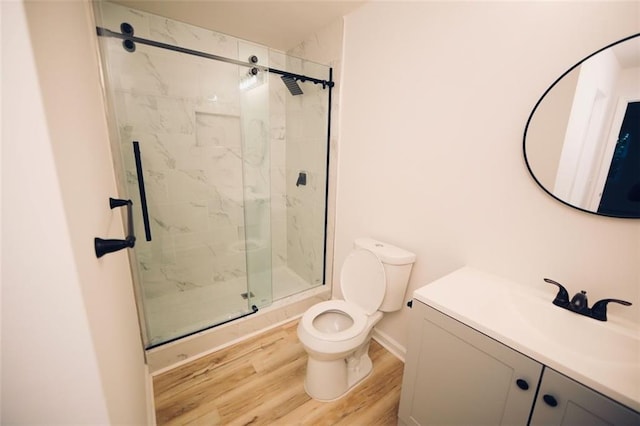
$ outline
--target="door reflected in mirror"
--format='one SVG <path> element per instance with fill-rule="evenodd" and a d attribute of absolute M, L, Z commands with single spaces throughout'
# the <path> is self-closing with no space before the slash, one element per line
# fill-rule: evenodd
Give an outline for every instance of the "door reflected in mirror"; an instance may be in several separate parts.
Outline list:
<path fill-rule="evenodd" d="M 601 49 L 579 62 L 558 78 L 541 97 L 534 108 L 526 125 L 524 139 L 524 155 L 527 166 L 534 179 L 549 195 L 570 206 L 588 212 L 613 217 L 640 218 L 640 34 L 635 34 Z"/>

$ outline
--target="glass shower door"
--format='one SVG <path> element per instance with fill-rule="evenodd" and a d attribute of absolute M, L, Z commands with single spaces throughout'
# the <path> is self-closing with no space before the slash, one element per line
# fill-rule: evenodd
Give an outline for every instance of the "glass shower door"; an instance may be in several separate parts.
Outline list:
<path fill-rule="evenodd" d="M 271 303 L 270 186 L 268 136 L 268 79 L 250 72 L 250 67 L 222 62 L 138 43 L 130 50 L 121 39 L 101 37 L 100 42 L 110 116 L 114 162 L 122 198 L 132 198 L 137 239 L 135 249 L 130 251 L 141 320 L 144 324 L 146 347 L 153 347 L 251 313 L 260 307 Z M 189 49 L 208 49 L 212 54 L 236 58 L 257 55 L 266 66 L 268 52 L 259 46 L 214 37 L 213 32 L 182 24 L 187 30 L 179 42 Z M 162 37 L 168 32 L 161 19 L 152 15 L 141 17 L 122 7 L 104 2 L 98 24 L 120 33 L 122 22 L 135 26 L 135 35 L 144 38 Z M 219 42 L 202 46 L 203 39 Z"/>

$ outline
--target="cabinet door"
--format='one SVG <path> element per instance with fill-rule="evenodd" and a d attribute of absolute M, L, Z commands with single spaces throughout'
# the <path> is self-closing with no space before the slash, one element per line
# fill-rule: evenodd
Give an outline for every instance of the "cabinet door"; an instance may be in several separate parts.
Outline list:
<path fill-rule="evenodd" d="M 640 413 L 633 411 L 573 380 L 549 368 L 545 367 L 538 395 L 532 415 L 531 426 L 542 425 L 546 426 L 555 425 L 576 425 L 585 426 L 608 425 L 640 425 Z"/>
<path fill-rule="evenodd" d="M 416 301 L 411 312 L 410 340 L 407 353 L 399 412 L 400 422 L 415 425 L 525 425 L 528 421 L 542 369 L 542 365 L 469 327 L 423 304 Z"/>

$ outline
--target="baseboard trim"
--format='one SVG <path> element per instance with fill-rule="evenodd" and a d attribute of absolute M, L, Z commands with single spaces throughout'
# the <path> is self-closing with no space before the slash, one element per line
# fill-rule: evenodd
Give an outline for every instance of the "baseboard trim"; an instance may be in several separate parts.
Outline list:
<path fill-rule="evenodd" d="M 156 420 L 155 409 L 155 402 L 153 386 L 153 378 L 149 370 L 148 365 L 145 365 L 146 383 L 145 389 L 146 393 L 147 405 L 147 417 L 149 424 L 153 425 L 157 424 Z"/>
<path fill-rule="evenodd" d="M 401 345 L 387 334 L 381 331 L 374 327 L 372 338 L 378 342 L 382 346 L 399 359 L 404 363 L 406 354 L 406 348 Z"/>

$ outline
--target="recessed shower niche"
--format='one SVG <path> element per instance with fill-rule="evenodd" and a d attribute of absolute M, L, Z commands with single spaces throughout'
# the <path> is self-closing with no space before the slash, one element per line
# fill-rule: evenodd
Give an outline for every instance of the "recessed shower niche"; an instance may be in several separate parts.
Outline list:
<path fill-rule="evenodd" d="M 324 284 L 329 113 L 332 74 L 330 67 L 294 57 L 268 47 L 109 2 L 97 2 L 96 21 L 105 88 L 114 167 L 120 193 L 116 195 L 133 201 L 136 246 L 129 253 L 146 348 L 151 348 L 254 313 L 273 302 Z M 296 185 L 301 170 L 306 172 L 306 185 Z"/>

